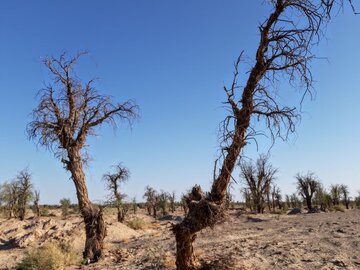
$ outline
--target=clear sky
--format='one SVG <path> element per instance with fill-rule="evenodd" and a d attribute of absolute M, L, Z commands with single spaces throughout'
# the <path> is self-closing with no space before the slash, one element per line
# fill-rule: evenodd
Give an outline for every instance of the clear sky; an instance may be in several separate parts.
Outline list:
<path fill-rule="evenodd" d="M 40 190 L 42 203 L 57 203 L 65 196 L 76 202 L 75 187 L 59 161 L 46 149 L 36 147 L 34 143 L 28 140 L 25 131 L 26 125 L 31 119 L 29 114 L 36 105 L 35 94 L 48 80 L 48 73 L 40 61 L 47 55 L 57 55 L 64 50 L 72 53 L 87 49 L 91 54 L 79 63 L 77 74 L 82 78 L 88 79 L 94 76 L 99 77 L 98 88 L 102 93 L 113 95 L 115 100 L 121 101 L 131 98 L 135 99 L 141 108 L 141 117 L 130 130 L 127 125 L 120 125 L 116 132 L 107 127 L 102 128 L 99 136 L 88 139 L 89 149 L 92 159 L 86 171 L 90 198 L 95 201 L 103 201 L 106 194 L 101 177 L 114 164 L 121 162 L 131 170 L 131 179 L 123 188 L 124 192 L 141 201 L 146 184 L 170 192 L 175 190 L 178 195 L 197 183 L 208 189 L 212 178 L 213 163 L 218 154 L 217 128 L 225 113 L 220 104 L 225 98 L 222 87 L 231 80 L 233 62 L 242 49 L 251 60 L 258 43 L 258 23 L 263 21 L 269 9 L 262 1 L 240 0 L 187 0 L 177 1 L 161 0 L 93 1 L 47 0 L 37 1 L 1 0 L 0 5 L 0 182 L 14 178 L 18 171 L 26 167 L 32 172 L 35 187 Z M 287 142 L 278 141 L 271 151 L 271 161 L 279 170 L 277 183 L 285 194 L 295 192 L 294 175 L 298 172 L 315 171 L 326 187 L 335 183 L 348 184 L 353 196 L 360 188 L 360 124 L 358 111 L 360 96 L 360 17 L 352 15 L 349 8 L 345 8 L 328 27 L 326 40 L 315 50 L 318 56 L 329 59 L 315 61 L 312 65 L 317 95 L 314 101 L 307 99 L 303 105 L 303 117 L 296 134 Z M 268 141 L 259 138 L 259 153 L 253 145 L 246 149 L 245 155 L 254 158 L 268 149 Z M 238 196 L 242 184 L 233 186 Z M 279 91 L 294 91 L 286 86 Z"/>

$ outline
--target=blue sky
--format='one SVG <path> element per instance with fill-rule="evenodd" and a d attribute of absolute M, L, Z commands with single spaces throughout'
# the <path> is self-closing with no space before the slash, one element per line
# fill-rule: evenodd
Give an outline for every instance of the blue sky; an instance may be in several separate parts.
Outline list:
<path fill-rule="evenodd" d="M 224 97 L 222 86 L 231 80 L 233 62 L 242 49 L 251 60 L 258 43 L 258 24 L 265 18 L 269 7 L 260 1 L 216 0 L 154 1 L 145 0 L 119 1 L 31 1 L 5 0 L 0 3 L 0 183 L 13 178 L 19 170 L 28 167 L 33 174 L 34 185 L 41 191 L 42 203 L 56 203 L 65 196 L 76 202 L 74 185 L 58 160 L 45 149 L 36 147 L 33 142 L 27 140 L 25 132 L 26 125 L 31 119 L 28 115 L 36 105 L 35 94 L 48 80 L 48 73 L 40 61 L 47 55 L 56 55 L 65 50 L 71 53 L 86 49 L 91 53 L 79 63 L 77 74 L 85 80 L 95 76 L 99 78 L 97 85 L 99 91 L 114 96 L 115 100 L 135 99 L 141 108 L 141 117 L 130 130 L 127 125 L 120 125 L 116 133 L 110 127 L 103 127 L 97 136 L 89 139 L 89 152 L 93 158 L 86 170 L 90 198 L 95 201 L 103 201 L 106 194 L 101 177 L 113 165 L 122 161 L 131 171 L 131 179 L 124 187 L 124 192 L 141 201 L 145 185 L 149 184 L 159 190 L 176 191 L 178 195 L 197 183 L 207 189 L 211 182 L 213 165 L 218 153 L 217 128 L 225 113 L 221 106 Z M 312 65 L 317 95 L 314 101 L 307 99 L 303 105 L 303 117 L 296 134 L 287 142 L 278 141 L 271 151 L 272 164 L 279 168 L 278 183 L 284 193 L 294 193 L 294 175 L 298 172 L 315 171 L 326 187 L 337 182 L 349 185 L 353 196 L 360 187 L 360 123 L 357 110 L 359 103 L 360 17 L 351 14 L 350 9 L 346 7 L 328 27 L 325 40 L 315 50 L 318 56 L 329 59 L 315 61 Z M 268 140 L 259 138 L 260 149 L 258 153 L 253 145 L 247 148 L 245 154 L 253 158 L 268 150 Z M 279 91 L 294 91 L 285 85 Z M 240 185 L 235 185 L 234 193 L 239 194 Z M 233 177 L 238 178 L 236 171 Z"/>

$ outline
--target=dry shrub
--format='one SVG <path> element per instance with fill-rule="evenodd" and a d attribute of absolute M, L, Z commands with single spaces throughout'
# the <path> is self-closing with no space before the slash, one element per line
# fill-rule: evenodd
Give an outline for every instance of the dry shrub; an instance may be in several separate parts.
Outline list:
<path fill-rule="evenodd" d="M 72 249 L 70 245 L 66 244 L 60 244 L 50 243 L 43 246 L 33 250 L 27 252 L 21 261 L 16 267 L 16 270 L 60 270 L 65 269 L 65 266 L 72 265 L 78 263 L 79 259 L 75 252 Z"/>
<path fill-rule="evenodd" d="M 333 208 L 334 211 L 339 212 L 345 212 L 345 209 L 343 205 L 334 205 Z"/>
<path fill-rule="evenodd" d="M 142 230 L 147 228 L 147 224 L 144 219 L 136 217 L 136 218 L 133 219 L 127 222 L 127 225 L 131 228 L 135 230 Z"/>

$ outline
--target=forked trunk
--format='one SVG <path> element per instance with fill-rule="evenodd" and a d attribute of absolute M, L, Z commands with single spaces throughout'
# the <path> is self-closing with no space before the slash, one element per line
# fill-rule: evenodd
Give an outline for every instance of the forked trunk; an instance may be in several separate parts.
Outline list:
<path fill-rule="evenodd" d="M 67 165 L 67 167 L 70 171 L 72 175 L 72 178 L 76 188 L 80 211 L 84 220 L 85 226 L 86 235 L 85 248 L 83 254 L 84 259 L 89 263 L 98 261 L 102 254 L 103 243 L 106 235 L 106 228 L 103 216 L 102 210 L 96 209 L 92 206 L 90 199 L 89 201 L 88 193 L 85 181 L 85 176 L 83 171 L 82 162 L 79 150 L 73 150 L 68 152 L 69 160 L 70 161 Z"/>

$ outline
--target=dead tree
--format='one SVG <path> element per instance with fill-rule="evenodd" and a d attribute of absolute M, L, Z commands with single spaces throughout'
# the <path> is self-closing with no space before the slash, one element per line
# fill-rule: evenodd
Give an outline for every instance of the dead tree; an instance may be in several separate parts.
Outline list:
<path fill-rule="evenodd" d="M 313 196 L 319 188 L 320 187 L 320 183 L 314 173 L 309 172 L 305 175 L 297 174 L 295 177 L 297 181 L 297 188 L 300 195 L 302 196 L 306 203 L 308 211 L 312 211 L 313 210 L 312 203 Z"/>
<path fill-rule="evenodd" d="M 33 186 L 31 182 L 31 175 L 27 169 L 23 169 L 25 170 L 20 171 L 16 177 L 17 184 L 18 188 L 17 195 L 17 208 L 18 216 L 20 220 L 24 220 L 25 219 L 26 211 L 30 201 L 33 197 Z"/>
<path fill-rule="evenodd" d="M 125 218 L 128 211 L 128 206 L 124 204 L 123 200 L 125 196 L 125 194 L 121 193 L 120 190 L 120 184 L 126 182 L 130 177 L 130 173 L 129 169 L 123 166 L 121 165 L 123 164 L 119 164 L 115 166 L 115 173 L 111 173 L 109 172 L 103 175 L 103 180 L 105 181 L 107 189 L 112 192 L 112 194 L 110 198 L 115 204 L 117 211 L 117 218 L 118 222 L 123 222 Z"/>
<path fill-rule="evenodd" d="M 269 194 L 271 189 L 271 185 L 275 179 L 275 176 L 278 170 L 272 166 L 269 162 L 268 157 L 261 155 L 257 160 L 255 164 L 251 162 L 240 162 L 241 178 L 244 180 L 247 187 L 249 189 L 254 207 L 257 213 L 263 213 L 265 206 L 265 197 Z M 270 201 L 268 201 L 269 205 L 270 207 Z"/>
<path fill-rule="evenodd" d="M 100 94 L 94 86 L 94 79 L 84 84 L 74 72 L 74 66 L 84 53 L 79 53 L 73 57 L 68 58 L 64 52 L 58 58 L 52 57 L 45 58 L 44 63 L 50 73 L 52 82 L 38 93 L 39 104 L 33 111 L 33 121 L 28 124 L 27 130 L 29 138 L 35 140 L 41 145 L 53 150 L 56 157 L 60 159 L 66 170 L 70 172 L 76 189 L 79 207 L 85 224 L 86 236 L 85 249 L 82 256 L 89 262 L 96 262 L 100 257 L 102 253 L 103 241 L 106 234 L 106 229 L 102 211 L 94 207 L 89 199 L 83 167 L 87 160 L 86 141 L 88 136 L 96 134 L 96 130 L 103 124 L 109 124 L 115 127 L 117 120 L 123 120 L 131 123 L 137 116 L 138 106 L 131 100 L 122 103 L 113 103 L 111 97 Z"/>
<path fill-rule="evenodd" d="M 301 88 L 304 93 L 311 93 L 313 81 L 309 65 L 314 56 L 311 52 L 312 46 L 319 42 L 324 25 L 329 17 L 332 5 L 329 1 L 295 0 L 274 0 L 266 2 L 274 6 L 272 12 L 259 27 L 260 40 L 255 54 L 254 61 L 242 83 L 238 82 L 240 64 L 243 59 L 241 54 L 236 61 L 233 80 L 230 87 L 223 87 L 227 97 L 225 104 L 229 109 L 229 114 L 222 123 L 221 147 L 222 153 L 219 173 L 215 173 L 213 183 L 210 191 L 206 196 L 199 187 L 193 189 L 188 213 L 181 223 L 175 225 L 173 229 L 176 239 L 177 247 L 176 264 L 178 270 L 196 269 L 197 265 L 193 250 L 193 245 L 197 232 L 207 227 L 213 227 L 218 220 L 223 216 L 224 209 L 223 204 L 229 182 L 232 178 L 231 174 L 245 145 L 259 133 L 259 128 L 255 124 L 259 121 L 264 120 L 264 124 L 273 139 L 277 137 L 286 139 L 289 133 L 294 132 L 299 115 L 297 108 L 293 106 L 285 106 L 281 105 L 278 98 L 279 82 L 287 78 L 290 85 Z"/>

